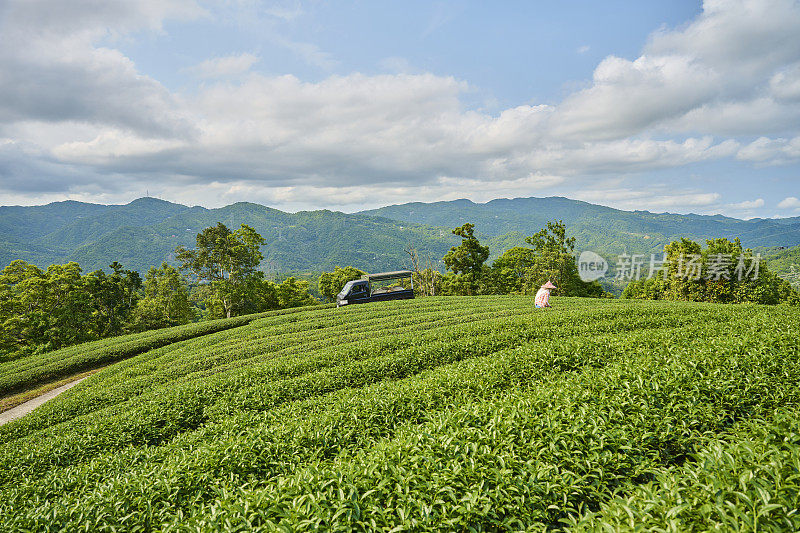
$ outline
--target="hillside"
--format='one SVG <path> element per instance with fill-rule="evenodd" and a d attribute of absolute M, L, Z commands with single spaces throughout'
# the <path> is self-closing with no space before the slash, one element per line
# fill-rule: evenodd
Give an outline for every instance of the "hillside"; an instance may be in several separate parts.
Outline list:
<path fill-rule="evenodd" d="M 385 207 L 361 212 L 400 221 L 448 227 L 454 227 L 467 222 L 475 223 L 477 232 L 490 237 L 504 236 L 510 242 L 506 233 L 519 232 L 519 236 L 529 235 L 541 228 L 550 220 L 562 219 L 575 239 L 578 250 L 595 250 L 609 254 L 662 252 L 664 245 L 680 237 L 687 237 L 702 243 L 707 238 L 724 237 L 732 239 L 739 237 L 745 247 L 770 246 L 792 246 L 800 244 L 800 221 L 796 218 L 779 221 L 763 219 L 748 221 L 722 216 L 686 215 L 640 211 L 625 211 L 560 197 L 497 199 L 484 203 L 476 203 L 466 200 L 426 203 L 419 202 Z"/>
<path fill-rule="evenodd" d="M 397 205 L 351 214 L 323 210 L 289 213 L 252 203 L 238 203 L 217 209 L 189 207 L 152 198 L 142 198 L 125 205 L 106 206 L 69 201 L 33 207 L 0 207 L 0 263 L 5 265 L 18 258 L 41 266 L 75 260 L 87 271 L 106 267 L 114 260 L 141 272 L 170 259 L 176 246 L 193 247 L 195 235 L 204 228 L 222 222 L 233 228 L 243 223 L 253 226 L 266 240 L 262 268 L 269 272 L 329 270 L 336 266 L 351 265 L 366 271 L 390 270 L 407 266 L 406 246 L 415 246 L 423 256 L 439 259 L 458 241 L 449 231 L 467 221 L 476 224 L 476 234 L 490 246 L 493 259 L 509 248 L 524 244 L 524 238 L 542 228 L 549 220 L 563 219 L 576 240 L 576 250 L 595 250 L 609 258 L 624 252 L 647 253 L 662 251 L 665 244 L 684 235 L 700 242 L 709 237 L 740 238 L 747 247 L 800 246 L 800 223 L 799 219 L 745 221 L 719 216 L 656 214 L 643 211 L 628 212 L 561 197 L 502 199 L 478 205 L 467 200 Z"/>
<path fill-rule="evenodd" d="M 552 310 L 533 313 L 529 297 L 452 297 L 410 300 L 335 309 L 303 309 L 266 316 L 235 327 L 156 346 L 106 368 L 24 418 L 0 427 L 0 531 L 43 529 L 184 531 L 320 529 L 329 531 L 372 530 L 620 530 L 634 523 L 646 530 L 731 529 L 746 520 L 754 529 L 799 530 L 800 490 L 796 466 L 800 461 L 800 322 L 791 308 L 556 298 Z"/>
<path fill-rule="evenodd" d="M 336 265 L 352 265 L 369 271 L 390 270 L 406 265 L 407 257 L 404 249 L 410 244 L 435 257 L 441 257 L 457 240 L 448 231 L 368 216 L 326 211 L 301 212 L 292 214 L 251 203 L 237 203 L 218 209 L 192 208 L 151 198 L 143 198 L 122 206 L 104 206 L 65 202 L 30 208 L 0 207 L 0 263 L 5 265 L 18 258 L 43 266 L 56 262 L 77 261 L 88 271 L 106 267 L 115 259 L 128 268 L 145 272 L 150 266 L 173 260 L 173 251 L 179 245 L 194 247 L 196 234 L 206 227 L 222 222 L 233 228 L 243 224 L 252 225 L 266 240 L 262 268 L 268 272 L 333 269 Z M 33 218 L 35 231 L 25 233 L 22 221 L 28 212 Z M 50 224 L 46 224 L 47 212 L 55 213 Z"/>
<path fill-rule="evenodd" d="M 766 262 L 769 269 L 790 282 L 800 290 L 800 246 L 796 246 L 788 249 L 774 251 L 766 255 Z"/>

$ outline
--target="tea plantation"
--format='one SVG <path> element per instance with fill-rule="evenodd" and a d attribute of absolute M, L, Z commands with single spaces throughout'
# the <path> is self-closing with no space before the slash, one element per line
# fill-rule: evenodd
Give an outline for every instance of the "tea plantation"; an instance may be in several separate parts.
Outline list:
<path fill-rule="evenodd" d="M 555 298 L 553 309 L 533 310 L 530 297 L 446 297 L 335 308 L 302 309 L 243 320 L 219 331 L 167 330 L 137 339 L 123 337 L 70 351 L 72 369 L 120 360 L 23 418 L 0 428 L 0 531 L 294 531 L 298 530 L 573 531 L 795 531 L 800 529 L 800 316 L 797 308 Z M 16 367 L 37 379 L 63 370 L 53 353 Z M 11 367 L 0 378 L 9 391 L 19 386 Z"/>

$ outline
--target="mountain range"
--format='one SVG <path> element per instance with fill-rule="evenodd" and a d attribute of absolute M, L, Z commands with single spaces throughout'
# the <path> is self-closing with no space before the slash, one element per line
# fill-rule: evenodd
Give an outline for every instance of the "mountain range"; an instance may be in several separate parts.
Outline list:
<path fill-rule="evenodd" d="M 664 245 L 677 238 L 686 237 L 701 242 L 715 237 L 740 238 L 744 246 L 751 248 L 800 245 L 800 217 L 777 219 L 760 219 L 744 220 L 718 215 L 713 216 L 690 214 L 653 213 L 646 211 L 626 211 L 561 197 L 536 198 L 495 199 L 486 203 L 474 203 L 468 200 L 428 203 L 411 203 L 385 207 L 361 213 L 397 220 L 437 226 L 453 227 L 468 222 L 475 223 L 477 232 L 494 237 L 519 233 L 529 235 L 545 225 L 550 220 L 563 220 L 571 235 L 575 236 L 578 249 L 602 250 L 613 254 L 634 252 L 638 253 L 662 251 Z"/>
<path fill-rule="evenodd" d="M 481 240 L 489 245 L 494 257 L 506 249 L 524 243 L 524 237 L 541 229 L 550 220 L 563 220 L 576 240 L 576 250 L 593 250 L 608 256 L 624 253 L 648 253 L 661 251 L 666 243 L 684 236 L 700 242 L 715 237 L 739 238 L 746 247 L 788 247 L 800 245 L 800 218 L 739 220 L 731 217 L 625 211 L 560 197 L 501 199 L 479 204 L 466 200 L 395 205 L 350 214 L 325 210 L 289 213 L 252 203 L 237 203 L 221 208 L 190 207 L 145 196 L 126 205 L 106 205 L 66 201 L 31 207 L 12 206 L 0 207 L 0 263 L 5 265 L 18 258 L 40 266 L 77 260 L 86 271 L 107 267 L 113 260 L 143 273 L 152 265 L 173 260 L 174 249 L 180 245 L 194 247 L 197 232 L 220 221 L 233 229 L 248 223 L 265 238 L 263 269 L 267 272 L 318 271 L 349 265 L 368 271 L 392 270 L 409 265 L 405 249 L 413 245 L 422 257 L 441 258 L 459 239 L 450 233 L 453 228 L 470 221 Z"/>

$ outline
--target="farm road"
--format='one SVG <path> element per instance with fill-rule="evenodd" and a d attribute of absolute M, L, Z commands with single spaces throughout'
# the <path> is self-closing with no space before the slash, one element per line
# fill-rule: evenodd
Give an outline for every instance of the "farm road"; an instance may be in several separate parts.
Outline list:
<path fill-rule="evenodd" d="M 75 381 L 66 384 L 28 401 L 4 412 L 0 413 L 0 425 L 4 424 L 28 414 L 36 408 L 67 390 L 77 385 L 89 376 L 86 376 Z"/>

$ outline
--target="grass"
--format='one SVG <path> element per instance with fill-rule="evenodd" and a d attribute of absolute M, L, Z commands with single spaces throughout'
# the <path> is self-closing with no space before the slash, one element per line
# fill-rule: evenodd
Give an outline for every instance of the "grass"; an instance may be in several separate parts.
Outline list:
<path fill-rule="evenodd" d="M 534 311 L 528 297 L 449 297 L 273 314 L 230 329 L 156 347 L 113 364 L 22 419 L 0 427 L 0 530 L 188 531 L 400 530 L 554 530 L 605 531 L 796 530 L 800 527 L 800 314 L 793 308 L 557 298 L 553 309 Z"/>
<path fill-rule="evenodd" d="M 102 368 L 98 368 L 70 376 L 38 387 L 27 391 L 0 399 L 0 413 L 4 412 L 62 386 L 98 372 Z"/>

